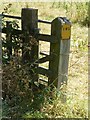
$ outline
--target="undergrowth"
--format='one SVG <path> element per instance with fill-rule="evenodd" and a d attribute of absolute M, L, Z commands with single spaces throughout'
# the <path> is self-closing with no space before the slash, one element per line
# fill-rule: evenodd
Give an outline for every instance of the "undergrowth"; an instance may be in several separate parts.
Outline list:
<path fill-rule="evenodd" d="M 12 63 L 11 61 L 11 63 L 5 66 L 4 64 L 3 69 L 3 104 L 2 108 L 3 112 L 3 117 L 20 118 L 78 118 L 87 118 L 87 111 L 85 108 L 86 104 L 85 101 L 82 100 L 82 101 L 78 99 L 79 100 L 73 100 L 71 96 L 67 97 L 67 101 L 66 98 L 67 94 L 66 89 L 66 85 L 63 85 L 60 89 L 60 91 L 55 88 L 54 87 L 52 91 L 50 87 L 43 88 L 45 89 L 41 89 L 37 86 L 34 86 L 34 90 L 33 87 L 29 86 L 30 78 L 30 73 L 29 68 L 27 65 L 23 66 L 23 65 L 19 63 L 19 67 L 16 61 L 16 63 Z"/>
<path fill-rule="evenodd" d="M 10 63 L 6 65 L 3 65 L 3 76 L 2 74 L 3 80 L 3 84 L 2 88 L 3 92 L 3 103 L 2 107 L 3 113 L 3 119 L 4 117 L 17 118 L 87 118 L 87 102 L 78 98 L 78 96 L 77 94 L 74 100 L 73 96 L 72 96 L 67 95 L 71 93 L 67 92 L 67 86 L 63 84 L 59 91 L 54 86 L 52 90 L 50 86 L 43 88 L 43 89 L 38 86 L 34 84 L 33 85 L 29 83 L 32 83 L 32 79 L 30 75 L 30 67 L 26 64 L 27 65 L 23 65 L 19 58 L 16 61 L 10 61 Z M 15 60 L 15 58 L 13 59 Z"/>
<path fill-rule="evenodd" d="M 78 118 L 87 118 L 87 111 L 85 108 L 86 104 L 85 101 L 82 100 L 82 101 L 78 99 L 79 100 L 73 100 L 71 96 L 67 97 L 67 101 L 66 98 L 67 94 L 66 89 L 66 85 L 63 85 L 60 89 L 60 91 L 57 91 L 56 87 L 55 89 L 54 87 L 52 91 L 50 87 L 46 87 L 46 88 L 41 90 L 40 88 L 36 86 L 36 88 L 32 89 L 33 88 L 29 86 L 30 78 L 30 73 L 28 73 L 28 66 L 24 66 L 24 67 L 19 64 L 20 68 L 20 71 L 19 69 L 17 65 L 18 64 L 10 64 L 6 66 L 3 66 L 3 100 L 4 98 L 3 103 L 2 109 L 3 111 L 3 117 L 20 118 Z"/>

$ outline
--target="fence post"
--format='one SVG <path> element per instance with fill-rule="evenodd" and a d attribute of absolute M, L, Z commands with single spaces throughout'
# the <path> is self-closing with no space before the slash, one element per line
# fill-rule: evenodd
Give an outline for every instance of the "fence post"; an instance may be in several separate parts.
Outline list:
<path fill-rule="evenodd" d="M 55 86 L 59 89 L 62 83 L 67 82 L 68 68 L 69 57 L 70 45 L 70 38 L 71 34 L 70 36 L 71 30 L 71 23 L 65 18 L 57 17 L 59 18 L 57 18 L 52 21 L 51 28 L 51 35 L 56 36 L 56 38 L 58 42 L 56 43 L 50 43 L 50 55 L 53 55 L 53 59 L 54 60 L 50 61 L 49 65 L 49 69 L 52 70 L 53 74 L 53 75 L 49 77 L 49 84 L 54 83 L 54 87 Z"/>
<path fill-rule="evenodd" d="M 23 46 L 22 53 L 23 61 L 25 61 L 25 60 L 30 62 L 31 63 L 38 59 L 38 42 L 37 45 L 33 44 L 31 45 L 33 34 L 34 36 L 35 31 L 38 27 L 38 9 L 27 8 L 23 8 L 22 11 L 21 15 L 22 25 L 22 30 L 25 34 L 26 35 L 23 41 Z M 38 75 L 36 73 L 34 80 L 37 79 L 38 79 Z M 32 50 L 27 49 L 26 47 L 27 44 L 28 46 L 27 47 L 32 47 L 30 49 Z M 36 66 L 38 66 L 37 64 Z"/>
<path fill-rule="evenodd" d="M 34 32 L 34 30 L 38 28 L 38 9 L 27 8 L 23 8 L 22 11 L 21 15 L 22 23 L 22 29 L 25 33 L 26 31 L 26 36 L 24 37 L 26 37 L 23 42 L 25 43 L 22 43 L 26 45 L 27 42 L 27 46 L 28 44 L 30 48 L 31 46 L 31 51 L 29 50 L 26 55 L 25 54 L 24 60 L 27 59 L 29 59 L 30 62 L 35 61 L 33 60 L 38 58 L 38 45 L 34 45 L 30 46 L 31 39 L 30 36 L 32 36 L 33 36 Z M 26 51 L 22 51 L 25 52 L 26 54 Z M 24 46 L 23 46 L 24 48 L 26 47 Z M 27 36 L 28 34 L 29 36 Z M 29 53 L 30 51 L 30 55 Z"/>

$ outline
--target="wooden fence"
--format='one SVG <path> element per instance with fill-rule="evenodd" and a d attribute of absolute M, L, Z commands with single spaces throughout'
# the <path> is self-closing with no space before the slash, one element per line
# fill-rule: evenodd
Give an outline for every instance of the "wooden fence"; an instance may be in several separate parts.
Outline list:
<path fill-rule="evenodd" d="M 21 30 L 12 28 L 12 25 L 10 21 L 7 21 L 6 25 L 7 26 L 2 29 L 2 33 L 5 33 L 6 35 L 6 41 L 3 41 L 3 46 L 1 47 L 6 47 L 8 51 L 8 53 L 7 55 L 10 60 L 10 56 L 12 56 L 13 51 L 17 50 L 18 44 L 19 43 L 20 43 L 19 48 L 22 52 L 22 57 L 23 63 L 26 63 L 27 61 L 31 62 L 34 66 L 35 73 L 34 81 L 37 81 L 38 83 L 39 78 L 39 74 L 43 75 L 48 77 L 48 82 L 47 80 L 48 85 L 54 84 L 57 88 L 60 88 L 61 84 L 65 82 L 67 82 L 68 76 L 68 68 L 69 58 L 70 46 L 71 28 L 71 24 L 69 20 L 67 18 L 63 17 L 58 17 L 56 18 L 52 21 L 51 22 L 42 20 L 38 20 L 38 9 L 27 8 L 23 8 L 21 13 L 21 17 L 16 16 L 6 15 L 2 14 L 2 17 L 6 17 L 10 18 L 19 19 L 21 20 L 21 25 L 22 29 Z M 50 42 L 50 53 L 49 55 L 42 53 L 40 53 L 46 56 L 42 58 L 39 58 L 38 53 L 39 55 L 39 47 L 38 43 L 39 41 L 43 41 Z M 47 24 L 51 24 L 51 35 L 45 34 L 41 34 L 39 33 L 38 22 L 39 22 L 49 25 Z M 34 38 L 37 43 L 37 45 L 32 44 L 31 50 L 26 49 L 26 45 L 28 45 L 29 47 L 30 41 Z M 39 64 L 42 63 L 47 62 L 45 61 L 49 61 L 49 64 L 48 69 L 42 68 L 44 67 L 39 67 Z M 19 36 L 19 38 L 15 39 L 17 40 L 17 44 L 16 46 L 13 44 L 14 42 L 13 38 L 12 40 L 13 35 Z M 20 36 L 24 36 L 23 37 L 22 41 L 19 40 L 20 37 Z M 43 81 L 45 80 L 40 80 Z"/>

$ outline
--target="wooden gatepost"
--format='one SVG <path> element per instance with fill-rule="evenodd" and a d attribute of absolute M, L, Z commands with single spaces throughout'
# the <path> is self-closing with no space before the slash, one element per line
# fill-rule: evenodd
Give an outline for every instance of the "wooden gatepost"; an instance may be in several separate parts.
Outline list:
<path fill-rule="evenodd" d="M 23 43 L 27 44 L 25 43 L 30 44 L 31 39 L 30 36 L 34 36 L 35 32 L 35 31 L 38 27 L 38 9 L 27 8 L 23 8 L 22 11 L 21 15 L 22 23 L 22 32 L 23 30 L 25 34 L 26 31 L 26 35 L 25 38 L 23 42 Z M 30 61 L 31 62 L 32 62 L 36 59 L 38 59 L 38 44 L 37 46 L 33 45 L 31 47 L 31 51 L 30 55 L 28 52 L 30 51 L 27 51 L 27 53 L 25 57 L 24 56 L 24 60 L 29 59 Z M 25 47 L 24 45 L 23 47 Z M 23 52 L 25 52 L 24 50 Z"/>
<path fill-rule="evenodd" d="M 54 56 L 52 57 L 54 58 L 50 61 L 49 66 L 49 68 L 52 72 L 53 70 L 53 75 L 49 77 L 49 84 L 54 83 L 54 85 L 58 88 L 60 88 L 61 84 L 65 83 L 63 82 L 67 83 L 68 71 L 69 55 L 70 49 L 70 45 L 71 29 L 71 24 L 67 18 L 63 17 L 59 17 L 57 18 L 52 21 L 51 28 L 51 35 L 54 36 L 55 36 L 57 42 L 55 43 L 50 43 L 50 55 Z"/>
<path fill-rule="evenodd" d="M 33 62 L 37 60 L 38 60 L 38 42 L 37 40 L 37 45 L 34 45 L 33 42 L 31 46 L 30 43 L 32 40 L 33 35 L 34 37 L 35 32 L 39 31 L 38 30 L 37 27 L 38 29 L 38 9 L 27 8 L 23 8 L 22 10 L 21 17 L 22 22 L 21 20 L 22 24 L 22 31 L 24 32 L 25 38 L 23 41 L 23 45 L 22 54 L 23 61 L 27 63 L 27 61 L 31 63 L 33 66 Z M 38 81 L 38 74 L 34 72 L 35 73 L 31 73 L 32 81 L 33 81 L 32 84 L 34 81 Z M 27 46 L 32 48 L 30 48 L 31 50 L 26 49 L 26 45 L 29 45 Z M 34 65 L 34 67 L 38 67 L 38 65 Z"/>

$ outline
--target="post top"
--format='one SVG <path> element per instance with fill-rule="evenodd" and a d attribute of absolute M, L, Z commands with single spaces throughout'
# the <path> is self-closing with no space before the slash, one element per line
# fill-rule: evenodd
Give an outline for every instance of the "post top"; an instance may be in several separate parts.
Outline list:
<path fill-rule="evenodd" d="M 58 17 L 56 18 L 51 22 L 58 20 L 58 22 L 59 20 L 61 24 L 67 24 L 72 25 L 71 21 L 68 21 L 70 20 L 65 17 Z"/>
<path fill-rule="evenodd" d="M 22 8 L 22 10 L 37 10 L 39 9 L 33 8 Z"/>

